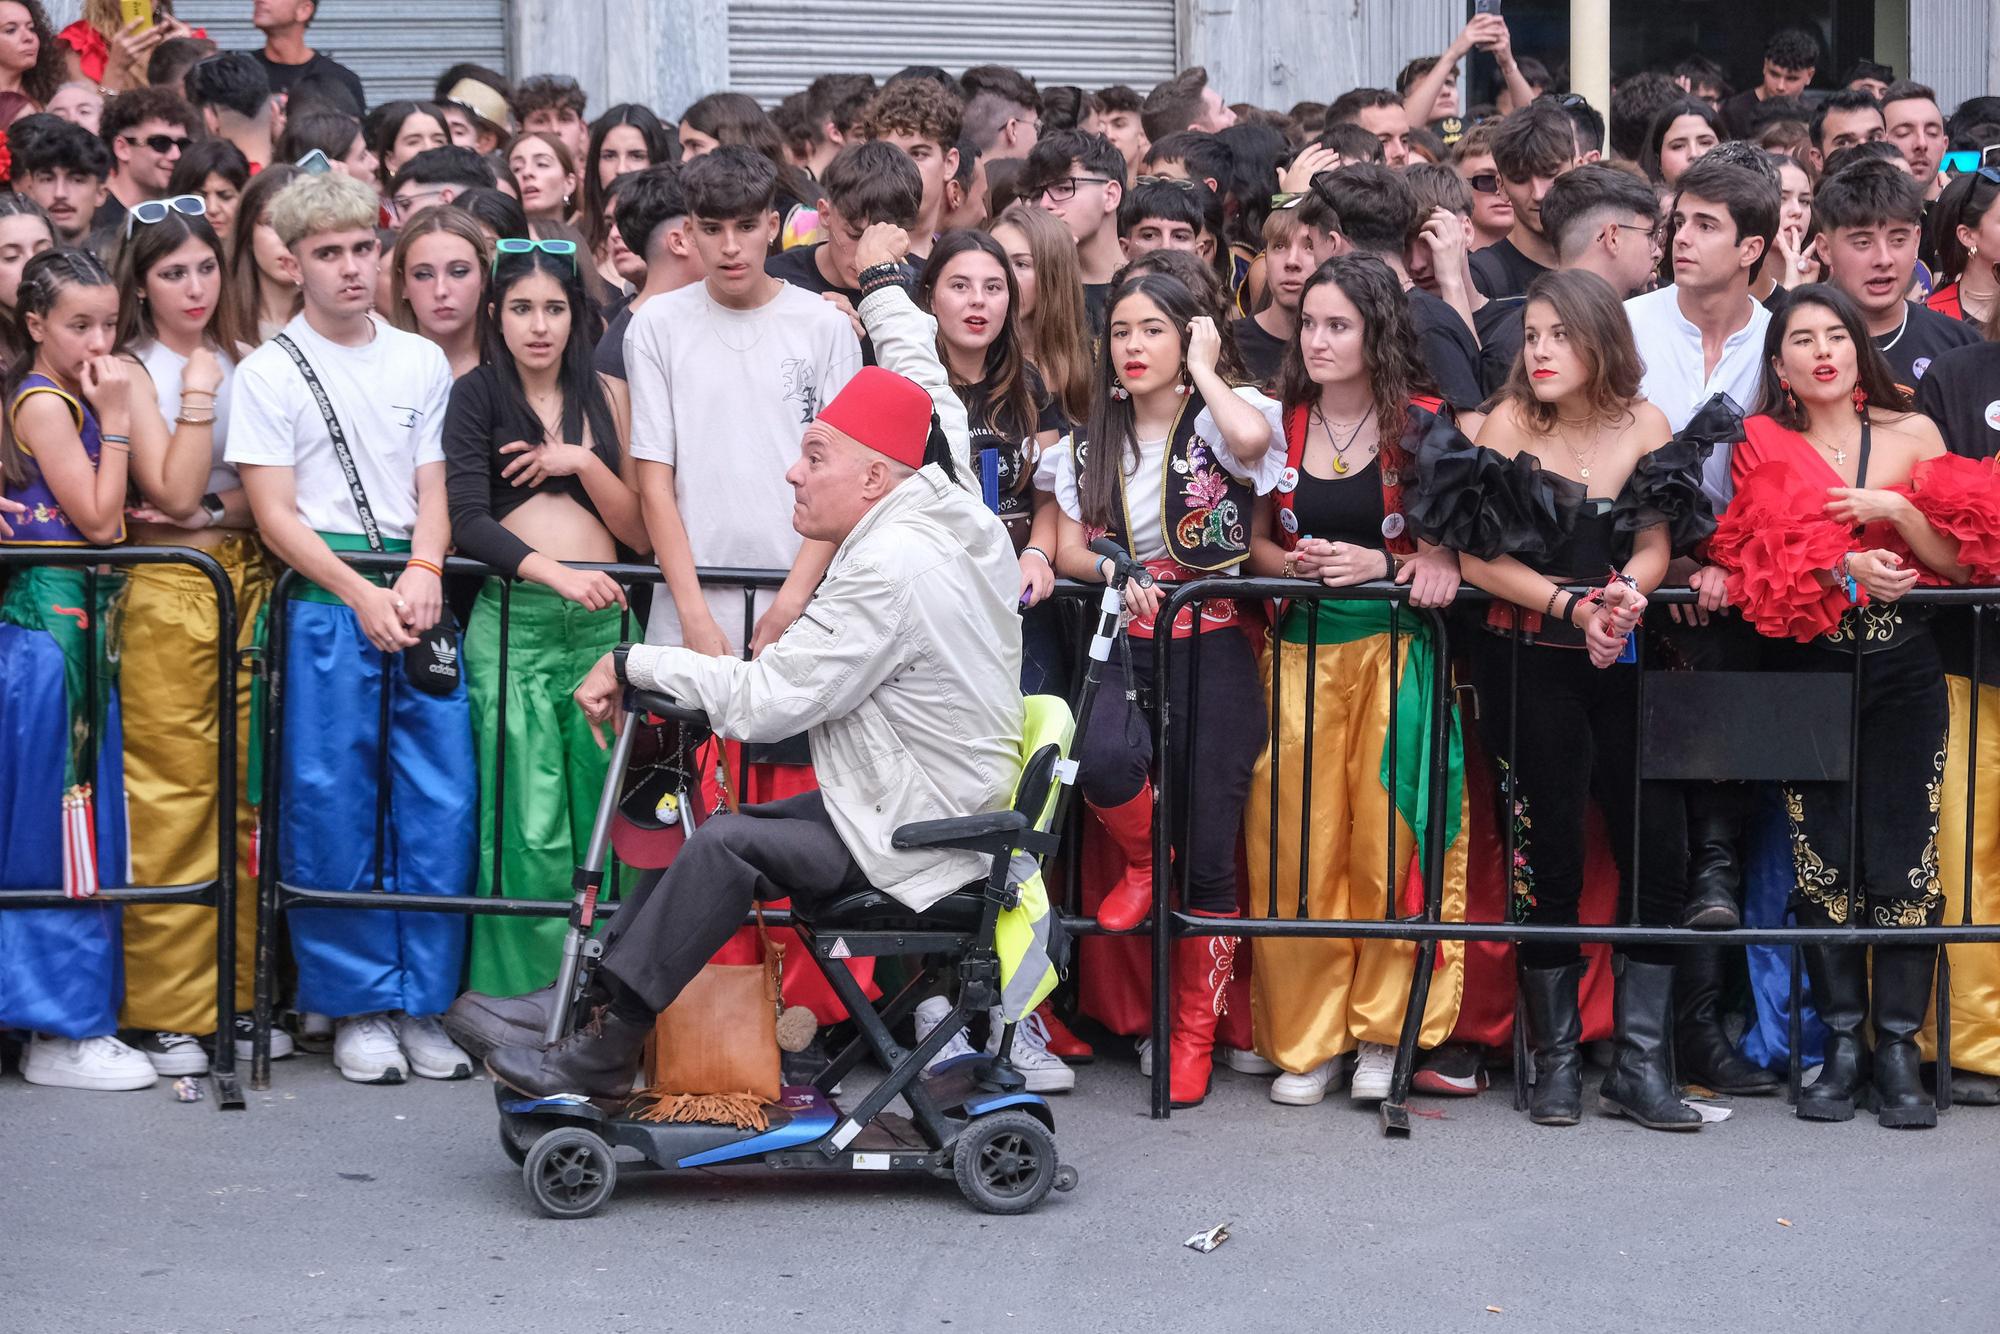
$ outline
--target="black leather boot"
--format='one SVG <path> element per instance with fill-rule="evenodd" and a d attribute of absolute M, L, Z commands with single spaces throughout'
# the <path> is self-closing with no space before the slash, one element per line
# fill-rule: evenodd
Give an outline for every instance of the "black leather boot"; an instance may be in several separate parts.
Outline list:
<path fill-rule="evenodd" d="M 504 1046 L 489 1053 L 485 1066 L 496 1079 L 519 1092 L 536 1098 L 571 1092 L 593 1098 L 624 1099 L 630 1096 L 652 1023 L 621 1019 L 609 1006 L 598 1006 L 589 1022 L 550 1047 Z"/>
<path fill-rule="evenodd" d="M 1672 965 L 1644 963 L 1625 956 L 1615 957 L 1614 1027 L 1615 1056 L 1600 1089 L 1599 1107 L 1607 1113 L 1626 1116 L 1648 1128 L 1659 1130 L 1699 1130 L 1703 1123 L 1700 1113 L 1682 1101 L 1673 1069 L 1667 1027 L 1675 970 Z"/>
<path fill-rule="evenodd" d="M 1876 1037 L 1873 1058 L 1873 1084 L 1879 1125 L 1890 1128 L 1929 1128 L 1937 1126 L 1936 1105 L 1924 1088 L 1919 1074 L 1920 1058 L 1916 1040 L 1929 1005 L 1936 968 L 1936 946 L 1879 946 L 1874 950 L 1873 1006 Z"/>
<path fill-rule="evenodd" d="M 1739 1096 L 1761 1096 L 1778 1093 L 1783 1083 L 1777 1075 L 1740 1056 L 1722 1025 L 1720 1009 L 1725 963 L 1723 946 L 1697 946 L 1681 950 L 1674 978 L 1675 1015 L 1674 1037 L 1680 1077 L 1687 1082 L 1699 1084 L 1715 1092 Z"/>
<path fill-rule="evenodd" d="M 1820 1075 L 1802 1091 L 1794 1111 L 1798 1118 L 1821 1121 L 1847 1121 L 1854 1117 L 1856 1099 L 1867 1084 L 1867 1052 L 1862 1032 L 1867 1012 L 1867 952 L 1861 946 L 1807 946 L 1803 952 L 1814 1007 L 1828 1031 Z"/>
<path fill-rule="evenodd" d="M 1739 901 L 1741 878 L 1739 848 L 1744 829 L 1737 785 L 1708 785 L 1697 799 L 1691 795 L 1688 805 L 1689 842 L 1688 895 L 1681 922 L 1682 927 L 1697 929 L 1733 929 L 1741 925 Z"/>
<path fill-rule="evenodd" d="M 1529 1115 L 1535 1123 L 1549 1125 L 1576 1125 L 1581 1118 L 1581 1060 L 1578 1048 L 1581 1035 L 1579 988 L 1586 968 L 1583 960 L 1556 968 L 1519 967 L 1519 983 L 1529 1024 L 1530 1044 L 1533 1050 L 1534 1082 L 1529 1101 Z"/>

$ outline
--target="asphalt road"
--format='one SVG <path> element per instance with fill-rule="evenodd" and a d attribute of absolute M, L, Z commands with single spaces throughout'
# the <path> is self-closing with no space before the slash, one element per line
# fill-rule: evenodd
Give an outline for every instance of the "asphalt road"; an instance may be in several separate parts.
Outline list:
<path fill-rule="evenodd" d="M 809 1178 L 738 1172 L 625 1178 L 604 1213 L 579 1223 L 541 1220 L 497 1145 L 491 1088 L 485 1081 L 378 1088 L 344 1084 L 323 1057 L 278 1064 L 274 1084 L 239 1114 L 174 1102 L 168 1084 L 135 1095 L 56 1091 L 0 1080 L 0 1330 L 153 1334 L 200 1331 L 1042 1330 L 1625 1331 L 1992 1329 L 2000 1326 L 1994 1199 L 2000 1196 L 2000 1109 L 1956 1109 L 1928 1134 L 1796 1122 L 1781 1101 L 1739 1102 L 1734 1119 L 1692 1135 L 1663 1135 L 1593 1114 L 1577 1129 L 1537 1128 L 1512 1111 L 1504 1085 L 1475 1101 L 1430 1101 L 1409 1141 L 1381 1139 L 1374 1115 L 1339 1096 L 1311 1110 L 1270 1105 L 1260 1081 L 1222 1071 L 1208 1105 L 1153 1124 L 1131 1060 L 1099 1061 L 1057 1106 L 1060 1142 L 1083 1182 L 1023 1219 L 977 1215 L 948 1183 L 915 1178 Z M 1227 1221 L 1233 1238 L 1209 1255 L 1183 1248 L 1188 1235 Z"/>

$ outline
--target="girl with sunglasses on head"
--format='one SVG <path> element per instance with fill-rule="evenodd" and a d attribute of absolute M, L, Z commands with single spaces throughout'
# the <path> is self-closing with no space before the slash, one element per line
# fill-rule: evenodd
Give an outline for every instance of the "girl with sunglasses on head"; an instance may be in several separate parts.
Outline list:
<path fill-rule="evenodd" d="M 562 562 L 607 562 L 650 549 L 620 415 L 603 378 L 595 370 L 578 252 L 566 242 L 503 238 L 494 257 L 482 327 L 484 361 L 455 384 L 443 429 L 453 534 L 458 550 L 503 572 L 482 589 L 468 623 L 465 648 L 480 766 L 481 894 L 560 899 L 589 833 L 607 759 L 568 697 L 584 673 L 621 640 L 626 594 L 608 574 L 576 570 Z M 474 923 L 469 986 L 476 992 L 509 996 L 539 989 L 554 979 L 563 928 L 558 918 L 516 922 L 483 917 Z M 513 580 L 503 629 L 503 580 Z M 499 772 L 503 706 L 505 771 Z"/>
<path fill-rule="evenodd" d="M 133 451 L 130 468 L 139 503 L 129 510 L 130 538 L 138 544 L 198 548 L 219 563 L 229 578 L 238 620 L 232 653 L 253 653 L 271 578 L 235 468 L 224 462 L 237 314 L 223 294 L 227 270 L 221 241 L 189 197 L 164 210 L 135 208 L 117 268 L 121 342 L 140 363 L 132 375 Z M 132 802 L 147 813 L 131 832 L 131 863 L 139 884 L 198 884 L 215 877 L 215 774 L 210 762 L 217 730 L 215 662 L 221 625 L 210 581 L 190 566 L 158 563 L 132 570 L 121 606 L 124 709 L 136 721 L 125 736 L 126 786 Z M 124 924 L 126 990 L 122 1018 L 127 1040 L 168 1077 L 205 1073 L 216 1028 L 215 915 L 200 906 L 153 905 L 128 908 Z M 247 859 L 256 827 L 256 795 L 248 782 L 253 739 L 250 673 L 237 675 L 237 805 L 233 815 L 241 886 L 255 884 Z M 256 895 L 246 892 L 237 898 L 237 958 L 248 959 L 255 947 Z M 248 1058 L 252 976 L 237 970 L 237 1054 Z M 290 1038 L 275 1031 L 273 1055 L 291 1053 Z"/>
<path fill-rule="evenodd" d="M 277 162 L 297 165 L 316 151 L 324 155 L 330 169 L 362 181 L 381 193 L 381 184 L 378 175 L 379 160 L 370 147 L 360 121 L 346 113 L 330 110 L 312 110 L 288 119 L 275 151 Z"/>
<path fill-rule="evenodd" d="M 1266 739 L 1254 655 L 1233 601 L 1215 600 L 1181 610 L 1170 627 L 1154 620 L 1175 582 L 1234 573 L 1249 556 L 1257 495 L 1269 492 L 1284 466 L 1285 440 L 1278 404 L 1229 375 L 1230 350 L 1214 319 L 1184 283 L 1163 273 L 1143 272 L 1121 280 L 1111 292 L 1092 408 L 1086 426 L 1048 455 L 1044 471 L 1059 506 L 1056 572 L 1072 579 L 1105 583 L 1111 562 L 1088 548 L 1092 538 L 1109 537 L 1147 567 L 1157 584 L 1125 588 L 1130 634 L 1143 643 L 1105 665 L 1103 685 L 1077 748 L 1082 794 L 1125 862 L 1123 876 L 1095 908 L 1099 925 L 1114 932 L 1131 930 L 1154 910 L 1151 728 L 1129 693 L 1152 689 L 1154 637 L 1170 635 L 1174 714 L 1191 722 L 1171 734 L 1183 808 L 1168 813 L 1189 912 L 1208 918 L 1237 918 L 1236 848 L 1251 771 Z M 1175 943 L 1171 1095 L 1175 1106 L 1197 1105 L 1208 1093 L 1212 1048 L 1238 941 L 1228 934 L 1184 937 Z"/>
<path fill-rule="evenodd" d="M 283 188 L 303 173 L 297 167 L 281 163 L 267 167 L 252 180 L 238 202 L 233 246 L 223 298 L 235 309 L 231 326 L 241 341 L 233 350 L 239 357 L 270 339 L 298 314 L 302 303 L 293 259 L 269 221 L 271 203 Z"/>
<path fill-rule="evenodd" d="M 522 208 L 530 221 L 566 221 L 571 213 L 579 184 L 579 176 L 568 149 L 551 132 L 531 131 L 518 135 L 509 143 L 503 156 Z"/>
<path fill-rule="evenodd" d="M 1939 847 L 1947 768 L 1964 769 L 1963 752 L 1948 766 L 1949 690 L 1928 609 L 1900 602 L 1914 586 L 2000 581 L 2000 486 L 1992 462 L 1949 455 L 1935 423 L 1911 408 L 1848 295 L 1828 284 L 1799 288 L 1765 336 L 1766 365 L 1757 409 L 1730 458 L 1734 495 L 1709 550 L 1726 575 L 1725 594 L 1755 628 L 1781 644 L 1781 660 L 1793 671 L 1856 674 L 1859 800 L 1846 783 L 1789 783 L 1783 789 L 1797 876 L 1792 904 L 1803 923 L 1891 928 L 1937 923 L 1947 902 L 1939 862 L 1961 863 L 1963 843 Z M 1871 1090 L 1879 1124 L 1893 1128 L 1934 1127 L 1937 1110 L 1921 1082 L 1919 1041 L 1932 993 L 1938 947 L 1924 944 L 1863 946 L 1808 946 L 1803 950 L 1814 1006 L 1830 1034 L 1821 1073 L 1798 1097 L 1796 1115 L 1819 1122 L 1848 1120 Z"/>
<path fill-rule="evenodd" d="M 114 604 L 121 576 L 77 567 L 15 566 L 0 601 L 0 732 L 11 739 L 0 771 L 0 905 L 7 889 L 62 889 L 79 898 L 124 881 L 126 830 Z M 110 546 L 123 542 L 134 428 L 131 364 L 116 355 L 118 292 L 99 260 L 82 250 L 58 249 L 33 256 L 23 268 L 15 312 L 15 338 L 27 351 L 0 379 L 0 495 L 11 503 L 9 545 Z M 114 905 L 0 912 L 0 1025 L 31 1033 L 21 1071 L 33 1083 L 101 1091 L 144 1088 L 156 1081 L 154 1066 L 115 1036 L 120 983 L 119 912 Z"/>
<path fill-rule="evenodd" d="M 1957 176 L 1945 187 L 1930 215 L 1939 284 L 1926 301 L 1931 310 L 1974 325 L 1985 325 L 2000 317 L 2000 153 L 1976 170 Z"/>
<path fill-rule="evenodd" d="M 55 247 L 56 240 L 53 225 L 42 208 L 24 195 L 0 192 L 0 370 L 11 364 L 27 349 L 14 345 L 16 295 L 25 263 L 35 255 Z"/>
<path fill-rule="evenodd" d="M 444 350 L 455 378 L 464 376 L 481 362 L 480 330 L 484 280 L 491 264 L 492 246 L 475 218 L 450 204 L 422 209 L 407 221 L 398 235 L 390 265 L 391 297 L 387 316 L 398 328 L 423 335 Z"/>

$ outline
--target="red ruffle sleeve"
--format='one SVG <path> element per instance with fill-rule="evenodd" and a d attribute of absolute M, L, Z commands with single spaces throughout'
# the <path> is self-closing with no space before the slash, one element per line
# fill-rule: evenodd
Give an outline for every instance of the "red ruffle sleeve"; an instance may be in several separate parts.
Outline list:
<path fill-rule="evenodd" d="M 77 20 L 60 31 L 56 37 L 78 53 L 81 74 L 94 83 L 101 83 L 108 63 L 108 44 L 105 38 L 85 20 Z"/>
<path fill-rule="evenodd" d="M 2000 583 L 2000 459 L 1973 460 L 1953 455 L 1943 455 L 1918 463 L 1907 486 L 1901 488 L 1929 524 L 1942 535 L 1958 543 L 1958 562 L 1968 568 L 1970 582 L 1980 584 Z M 1913 564 L 1915 556 L 1898 540 L 1893 549 Z M 1925 583 L 1946 582 L 1926 569 L 1919 578 Z"/>
<path fill-rule="evenodd" d="M 1709 557 L 1726 571 L 1727 597 L 1762 635 L 1808 642 L 1835 629 L 1850 605 L 1843 590 L 1822 585 L 1818 577 L 1852 547 L 1850 533 L 1825 514 L 1826 486 L 1806 478 L 1789 462 L 1774 460 L 1759 463 L 1739 479 L 1734 495 L 1710 542 Z"/>

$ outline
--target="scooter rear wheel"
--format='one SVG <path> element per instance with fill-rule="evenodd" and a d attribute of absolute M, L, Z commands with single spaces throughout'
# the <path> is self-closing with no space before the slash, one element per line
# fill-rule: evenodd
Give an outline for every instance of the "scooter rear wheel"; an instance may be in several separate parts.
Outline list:
<path fill-rule="evenodd" d="M 1011 1215 L 1031 1211 L 1046 1195 L 1057 1177 L 1058 1165 L 1054 1136 L 1038 1118 L 1025 1112 L 1004 1111 L 977 1118 L 959 1137 L 954 1152 L 955 1177 L 962 1192 L 976 1208 L 992 1214 Z"/>
<path fill-rule="evenodd" d="M 580 1127 L 566 1126 L 548 1130 L 529 1148 L 523 1167 L 524 1180 L 531 1198 L 544 1215 L 554 1218 L 582 1218 L 592 1215 L 610 1198 L 617 1180 L 617 1161 L 611 1148 L 599 1135 Z"/>

